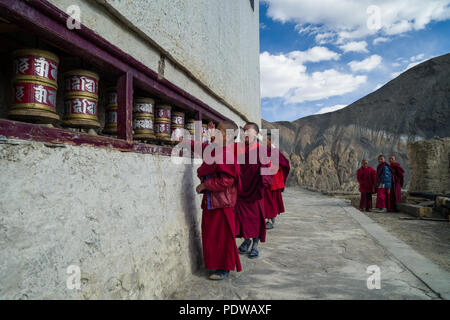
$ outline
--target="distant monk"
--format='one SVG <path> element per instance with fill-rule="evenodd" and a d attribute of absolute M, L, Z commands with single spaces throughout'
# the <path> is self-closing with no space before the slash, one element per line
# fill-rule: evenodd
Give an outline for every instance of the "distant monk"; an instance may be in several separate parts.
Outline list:
<path fill-rule="evenodd" d="M 380 155 L 378 158 L 378 163 L 376 181 L 377 191 L 377 195 L 376 206 L 377 210 L 373 210 L 380 213 L 383 212 L 391 211 L 390 198 L 390 193 L 392 174 L 387 163 L 386 164 L 384 155 Z"/>
<path fill-rule="evenodd" d="M 403 186 L 404 182 L 404 169 L 396 162 L 396 158 L 392 155 L 389 159 L 390 167 L 392 174 L 392 184 L 390 192 L 391 207 L 393 211 L 398 211 L 396 203 L 402 203 L 402 195 L 401 190 Z"/>
<path fill-rule="evenodd" d="M 285 211 L 282 195 L 290 169 L 290 165 L 289 162 L 283 154 L 276 148 L 272 145 L 271 138 L 271 132 L 269 131 L 266 138 L 266 144 L 270 151 L 271 149 L 269 156 L 274 157 L 278 157 L 278 165 L 279 167 L 276 173 L 273 177 L 273 183 L 269 188 L 265 188 L 265 192 L 266 194 L 268 189 L 268 195 L 264 197 L 265 216 L 268 220 L 266 226 L 267 229 L 274 229 L 275 220 L 276 216 Z"/>
<path fill-rule="evenodd" d="M 359 209 L 361 211 L 371 212 L 372 206 L 372 193 L 375 193 L 376 177 L 377 173 L 373 168 L 368 166 L 368 161 L 364 159 L 361 164 L 361 168 L 357 172 L 357 179 L 359 183 L 360 187 L 359 189 L 361 194 Z"/>
<path fill-rule="evenodd" d="M 264 213 L 264 186 L 270 185 L 274 179 L 269 175 L 261 175 L 261 168 L 269 166 L 261 163 L 259 156 L 259 145 L 256 138 L 259 132 L 258 124 L 249 122 L 245 125 L 244 129 L 245 143 L 237 143 L 238 153 L 244 155 L 245 160 L 244 164 L 240 163 L 240 175 L 242 184 L 242 188 L 238 193 L 238 199 L 235 207 L 236 217 L 236 237 L 242 237 L 245 239 L 239 248 L 239 253 L 244 254 L 248 253 L 248 258 L 257 258 L 259 255 L 258 245 L 260 241 L 265 243 L 266 231 L 266 227 Z M 251 154 L 256 155 L 253 160 L 253 164 L 250 163 Z"/>
<path fill-rule="evenodd" d="M 210 269 L 215 269 L 214 273 L 209 276 L 210 280 L 222 280 L 228 277 L 230 271 L 235 269 L 239 272 L 242 270 L 235 238 L 235 216 L 234 207 L 236 202 L 238 189 L 240 185 L 240 178 L 239 174 L 240 168 L 234 152 L 234 134 L 225 131 L 231 129 L 237 132 L 238 127 L 231 121 L 219 123 L 217 130 L 221 132 L 223 140 L 214 141 L 217 147 L 212 154 L 223 160 L 208 164 L 204 161 L 197 171 L 198 176 L 202 183 L 196 187 L 197 193 L 203 193 L 202 206 L 202 243 L 205 268 Z M 234 159 L 232 164 L 227 164 L 226 159 L 226 153 L 231 154 L 230 159 Z M 208 126 L 209 129 L 214 128 L 212 121 Z M 202 149 L 203 151 L 208 144 L 203 142 Z M 200 143 L 191 141 L 191 148 L 193 148 L 195 143 Z M 219 151 L 221 156 L 216 156 Z"/>

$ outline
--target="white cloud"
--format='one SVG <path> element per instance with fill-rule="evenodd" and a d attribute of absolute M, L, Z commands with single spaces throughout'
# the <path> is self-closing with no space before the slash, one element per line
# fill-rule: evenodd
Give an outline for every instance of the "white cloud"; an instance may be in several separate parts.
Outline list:
<path fill-rule="evenodd" d="M 397 35 L 405 32 L 424 29 L 428 24 L 434 21 L 442 21 L 450 19 L 450 0 L 376 0 L 347 0 L 343 1 L 329 0 L 262 0 L 269 5 L 267 13 L 272 19 L 283 22 L 293 22 L 299 24 L 299 29 L 311 27 L 304 32 L 321 33 L 332 33 L 339 37 L 338 41 L 353 39 L 360 39 L 366 36 L 378 34 L 383 35 Z M 380 28 L 368 28 L 369 22 L 376 20 Z M 379 19 L 375 12 L 368 10 L 374 3 L 379 10 Z"/>
<path fill-rule="evenodd" d="M 332 51 L 325 47 L 316 46 L 316 47 L 311 48 L 306 51 L 294 51 L 288 54 L 288 57 L 293 59 L 300 63 L 312 62 L 316 62 L 332 60 L 339 60 L 340 54 Z"/>
<path fill-rule="evenodd" d="M 390 40 L 392 39 L 383 37 L 379 37 L 373 40 L 373 45 L 376 45 L 380 43 L 392 41 Z"/>
<path fill-rule="evenodd" d="M 382 84 L 378 84 L 374 89 L 374 91 L 378 90 L 379 89 L 383 86 Z"/>
<path fill-rule="evenodd" d="M 425 56 L 425 54 L 421 53 L 423 54 L 419 54 L 410 58 L 410 61 L 414 62 L 417 61 L 423 61 L 423 59 Z"/>
<path fill-rule="evenodd" d="M 345 53 L 348 52 L 357 52 L 368 53 L 367 46 L 367 42 L 365 41 L 354 41 L 340 46 L 339 48 L 343 50 Z"/>
<path fill-rule="evenodd" d="M 334 55 L 321 49 L 320 54 L 314 50 L 310 50 L 303 52 L 293 52 L 286 54 L 272 55 L 267 52 L 260 53 L 261 83 L 261 98 L 273 98 L 280 97 L 287 103 L 300 103 L 306 101 L 315 101 L 341 95 L 355 91 L 359 86 L 367 81 L 367 76 L 356 76 L 339 72 L 333 69 L 308 73 L 306 66 L 302 63 L 317 61 L 326 59 L 330 60 L 338 58 Z"/>
<path fill-rule="evenodd" d="M 344 108 L 348 106 L 346 105 L 336 105 L 334 106 L 322 108 L 317 112 L 314 114 L 322 114 L 336 111 Z"/>
<path fill-rule="evenodd" d="M 348 64 L 353 72 L 364 71 L 368 72 L 376 68 L 380 65 L 382 61 L 382 57 L 378 55 L 373 55 L 361 61 L 352 61 Z"/>

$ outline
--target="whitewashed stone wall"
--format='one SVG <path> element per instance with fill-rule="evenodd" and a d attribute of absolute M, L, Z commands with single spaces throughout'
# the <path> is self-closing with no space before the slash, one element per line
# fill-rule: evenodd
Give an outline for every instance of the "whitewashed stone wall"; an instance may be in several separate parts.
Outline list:
<path fill-rule="evenodd" d="M 200 196 L 195 194 L 195 187 L 198 183 L 195 165 L 174 165 L 169 157 L 128 153 L 106 149 L 73 146 L 49 147 L 41 143 L 16 140 L 18 144 L 3 141 L 0 145 L 0 299 L 139 299 L 168 297 L 174 288 L 202 264 L 200 230 Z M 80 266 L 82 283 L 80 290 L 69 290 L 66 285 L 68 265 Z"/>

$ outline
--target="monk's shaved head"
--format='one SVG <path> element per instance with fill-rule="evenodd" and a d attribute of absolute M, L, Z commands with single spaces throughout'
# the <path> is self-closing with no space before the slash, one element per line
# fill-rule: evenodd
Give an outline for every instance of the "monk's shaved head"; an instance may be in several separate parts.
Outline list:
<path fill-rule="evenodd" d="M 228 121 L 225 121 L 221 122 L 224 128 L 224 129 L 235 130 L 235 131 L 239 129 L 238 128 L 237 124 L 232 121 L 226 120 Z"/>

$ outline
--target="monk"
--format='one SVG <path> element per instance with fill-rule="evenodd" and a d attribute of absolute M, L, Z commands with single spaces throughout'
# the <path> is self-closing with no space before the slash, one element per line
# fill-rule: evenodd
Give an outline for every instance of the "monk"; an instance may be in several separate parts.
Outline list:
<path fill-rule="evenodd" d="M 197 171 L 198 176 L 201 182 L 196 188 L 196 193 L 203 193 L 203 197 L 201 206 L 202 210 L 202 222 L 201 226 L 202 234 L 202 238 L 203 256 L 206 269 L 212 269 L 216 270 L 208 277 L 212 280 L 222 280 L 228 277 L 230 271 L 235 270 L 239 273 L 242 269 L 235 239 L 235 219 L 234 207 L 236 203 L 237 193 L 240 186 L 240 168 L 234 150 L 234 139 L 238 128 L 232 121 L 220 122 L 217 128 L 222 139 L 215 139 L 215 148 L 211 153 L 216 160 L 211 165 L 204 161 Z M 203 142 L 202 148 L 204 151 L 208 144 Z M 193 148 L 195 143 L 200 143 L 191 141 L 191 148 Z M 214 127 L 213 123 L 209 123 L 208 128 Z M 232 161 L 227 161 L 227 157 L 231 157 Z"/>
<path fill-rule="evenodd" d="M 361 163 L 361 168 L 357 172 L 357 180 L 360 186 L 359 191 L 360 189 L 361 196 L 359 208 L 360 212 L 371 212 L 372 206 L 372 195 L 375 191 L 376 177 L 376 172 L 373 168 L 368 166 L 368 161 L 364 159 Z"/>
<path fill-rule="evenodd" d="M 240 163 L 240 175 L 242 183 L 242 188 L 238 193 L 238 199 L 235 207 L 236 217 L 236 236 L 245 239 L 239 248 L 239 253 L 244 254 L 248 254 L 248 257 L 252 259 L 259 257 L 258 245 L 260 241 L 265 243 L 266 231 L 266 227 L 264 213 L 264 186 L 269 186 L 273 180 L 271 175 L 261 175 L 261 168 L 270 166 L 269 164 L 265 165 L 261 163 L 259 155 L 259 148 L 262 147 L 258 144 L 257 137 L 259 133 L 259 126 L 255 123 L 249 122 L 244 127 L 245 144 L 237 143 L 238 154 L 244 155 L 243 163 Z M 252 157 L 252 155 L 256 154 L 256 157 Z M 251 163 L 250 159 L 254 160 Z"/>
<path fill-rule="evenodd" d="M 391 210 L 390 197 L 390 193 L 392 174 L 390 169 L 388 165 L 385 161 L 384 155 L 380 155 L 378 158 L 378 162 L 376 180 L 377 191 L 376 210 L 373 211 L 378 213 L 386 212 L 390 212 Z"/>
<path fill-rule="evenodd" d="M 290 169 L 290 165 L 287 159 L 276 147 L 272 145 L 271 138 L 271 132 L 269 131 L 266 137 L 266 145 L 270 151 L 269 155 L 271 158 L 276 157 L 277 159 L 278 170 L 276 172 L 273 177 L 273 184 L 271 184 L 269 188 L 265 188 L 264 204 L 265 210 L 265 216 L 268 220 L 266 224 L 266 229 L 273 229 L 275 222 L 275 218 L 281 213 L 285 212 L 285 210 L 282 196 Z"/>
<path fill-rule="evenodd" d="M 389 159 L 390 167 L 392 174 L 392 184 L 390 192 L 390 198 L 392 211 L 398 211 L 396 203 L 402 203 L 402 195 L 401 190 L 403 186 L 404 182 L 404 169 L 396 161 L 395 156 L 391 155 Z"/>

